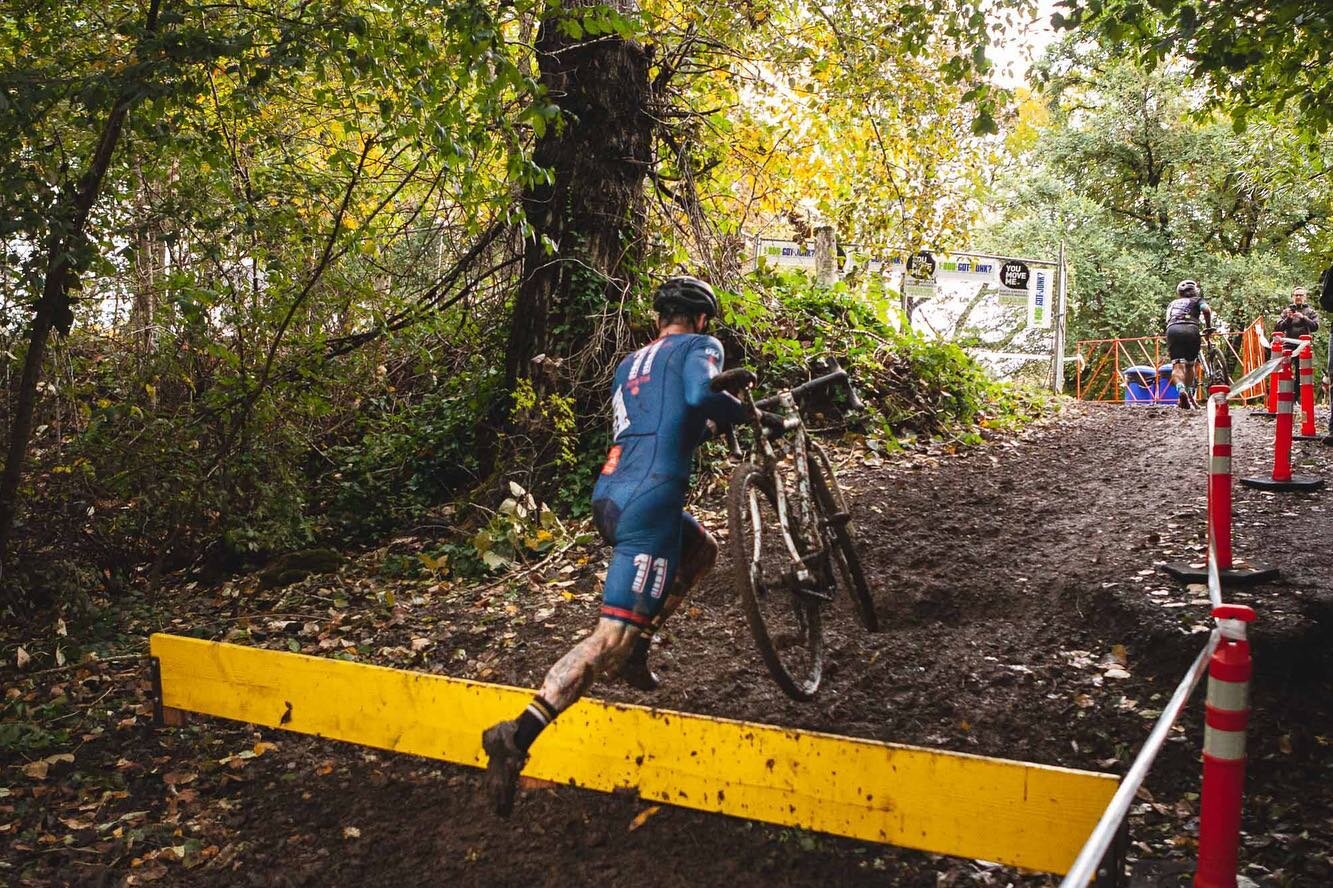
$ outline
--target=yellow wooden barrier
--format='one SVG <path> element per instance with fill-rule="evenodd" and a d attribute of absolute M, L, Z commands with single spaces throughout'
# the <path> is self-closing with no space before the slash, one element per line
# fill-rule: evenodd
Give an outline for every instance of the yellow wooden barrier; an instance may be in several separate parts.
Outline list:
<path fill-rule="evenodd" d="M 536 742 L 525 775 L 594 790 L 635 789 L 643 799 L 949 855 L 996 861 L 1061 874 L 1070 866 L 1117 787 L 1114 776 L 585 699 L 566 711 Z M 487 725 L 516 715 L 530 700 L 531 691 L 440 676 L 156 633 L 149 642 L 160 673 L 161 704 L 167 709 L 195 712 L 473 766 L 485 764 L 479 736 Z"/>

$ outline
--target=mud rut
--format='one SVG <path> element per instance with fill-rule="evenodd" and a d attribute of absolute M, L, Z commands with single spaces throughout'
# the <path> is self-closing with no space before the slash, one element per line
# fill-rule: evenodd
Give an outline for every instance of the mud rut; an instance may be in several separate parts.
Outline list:
<path fill-rule="evenodd" d="M 869 637 L 845 608 L 829 622 L 830 655 L 824 688 L 813 704 L 792 703 L 767 678 L 727 584 L 729 564 L 722 562 L 654 652 L 666 686 L 652 697 L 612 684 L 593 690 L 605 698 L 1068 766 L 1123 773 L 1164 699 L 1204 640 L 1209 625 L 1205 596 L 1178 587 L 1151 570 L 1154 562 L 1196 554 L 1202 541 L 1204 418 L 1172 411 L 1081 406 L 1019 439 L 962 453 L 844 465 L 841 478 L 851 491 L 864 560 L 889 631 Z M 527 791 L 509 823 L 493 819 L 480 796 L 477 772 L 282 734 L 282 752 L 253 762 L 246 781 L 227 785 L 229 855 L 191 872 L 170 869 L 162 883 L 233 885 L 487 885 L 1054 884 L 1048 877 L 665 807 L 631 830 L 643 802 L 563 788 Z M 1237 488 L 1236 554 L 1283 560 L 1284 581 L 1234 598 L 1259 608 L 1245 860 L 1259 884 L 1333 884 L 1333 745 L 1333 666 L 1333 532 L 1327 494 L 1281 498 Z M 1203 705 L 1199 697 L 1154 770 L 1132 822 L 1136 857 L 1188 860 L 1192 851 Z M 529 686 L 595 618 L 595 600 L 589 596 L 542 624 L 521 626 L 512 654 L 490 679 Z M 1264 471 L 1271 425 L 1242 416 L 1236 422 L 1237 467 L 1242 474 Z M 169 757 L 196 754 L 221 727 L 215 724 L 161 740 Z M 1297 462 L 1333 480 L 1333 450 L 1306 444 Z M 714 499 L 696 510 L 716 528 L 725 524 Z M 312 779 L 310 761 L 334 764 Z"/>

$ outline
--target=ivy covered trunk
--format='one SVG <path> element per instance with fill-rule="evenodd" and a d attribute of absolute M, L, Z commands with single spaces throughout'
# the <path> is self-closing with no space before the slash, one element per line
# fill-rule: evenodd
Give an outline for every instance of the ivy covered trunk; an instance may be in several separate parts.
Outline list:
<path fill-rule="evenodd" d="M 505 375 L 508 391 L 529 378 L 539 392 L 561 390 L 583 403 L 591 396 L 585 389 L 602 376 L 617 349 L 613 336 L 599 334 L 602 314 L 619 305 L 629 292 L 635 261 L 641 255 L 645 176 L 651 162 L 652 119 L 649 113 L 649 52 L 637 43 L 616 36 L 574 37 L 583 14 L 596 3 L 574 0 L 561 6 L 552 4 L 539 28 L 536 47 L 542 82 L 562 116 L 545 130 L 535 148 L 534 163 L 551 172 L 551 181 L 528 188 L 521 199 L 531 233 L 525 245 L 522 279 L 514 306 L 506 354 Z M 550 361 L 534 366 L 532 359 L 545 354 Z M 634 11 L 621 0 L 621 13 Z"/>

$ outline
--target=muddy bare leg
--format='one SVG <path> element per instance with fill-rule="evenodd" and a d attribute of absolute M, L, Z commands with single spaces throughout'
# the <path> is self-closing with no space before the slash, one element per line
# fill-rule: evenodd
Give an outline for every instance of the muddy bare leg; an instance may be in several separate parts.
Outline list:
<path fill-rule="evenodd" d="M 540 696 L 558 712 L 562 711 L 582 696 L 601 674 L 616 674 L 627 657 L 640 633 L 638 628 L 623 622 L 602 618 L 593 633 L 578 643 L 549 670 L 541 688 Z"/>
<path fill-rule="evenodd" d="M 617 672 L 639 636 L 638 628 L 621 622 L 603 618 L 594 631 L 563 656 L 548 672 L 540 692 L 516 719 L 500 722 L 483 732 L 482 745 L 488 758 L 485 785 L 497 813 L 507 817 L 512 810 L 521 771 L 528 758 L 528 750 L 541 732 L 565 709 L 582 696 L 600 675 Z"/>

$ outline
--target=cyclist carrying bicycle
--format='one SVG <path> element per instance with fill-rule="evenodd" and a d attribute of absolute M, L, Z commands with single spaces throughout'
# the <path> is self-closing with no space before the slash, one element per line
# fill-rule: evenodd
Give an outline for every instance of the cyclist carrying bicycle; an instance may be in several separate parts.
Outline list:
<path fill-rule="evenodd" d="M 1178 406 L 1187 409 L 1194 407 L 1192 393 L 1195 387 L 1194 368 L 1199 356 L 1201 341 L 1200 318 L 1211 328 L 1213 313 L 1203 298 L 1201 287 L 1197 282 L 1187 279 L 1178 284 L 1175 299 L 1169 304 L 1166 314 L 1166 335 L 1169 355 L 1172 362 L 1171 380 L 1179 392 Z"/>
<path fill-rule="evenodd" d="M 660 284 L 653 303 L 659 317 L 659 338 L 623 359 L 612 384 L 613 445 L 593 491 L 593 518 L 600 535 L 614 547 L 603 590 L 601 614 L 596 629 L 561 658 L 549 671 L 537 696 L 516 719 L 500 722 L 483 732 L 483 747 L 489 759 L 485 782 L 498 815 L 511 813 L 520 773 L 536 736 L 603 675 L 618 675 L 633 687 L 653 691 L 659 682 L 646 663 L 654 634 L 715 562 L 719 547 L 711 535 L 683 509 L 695 447 L 722 428 L 747 419 L 749 408 L 732 393 L 711 391 L 710 380 L 720 372 L 723 362 L 722 344 L 705 332 L 718 311 L 718 302 L 708 283 L 693 277 L 673 277 Z"/>

